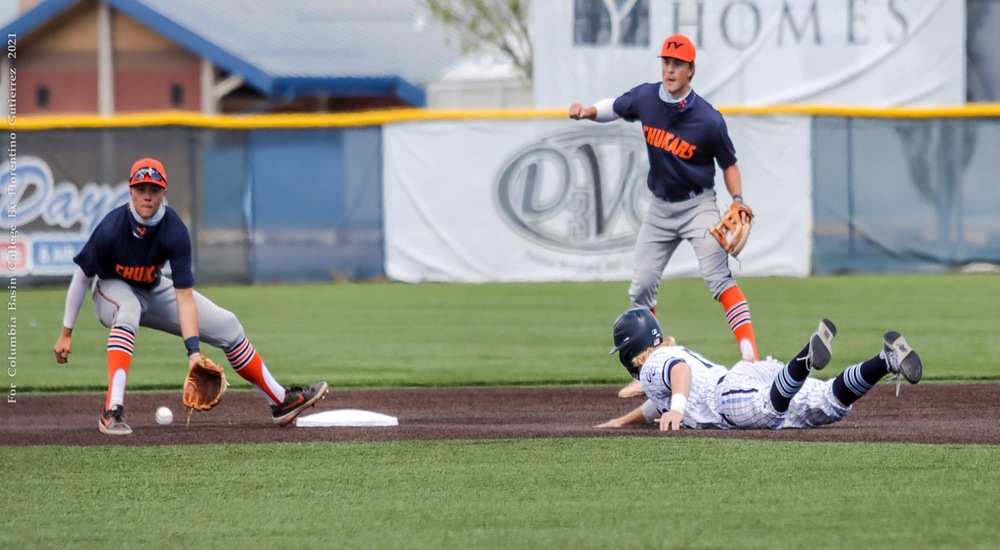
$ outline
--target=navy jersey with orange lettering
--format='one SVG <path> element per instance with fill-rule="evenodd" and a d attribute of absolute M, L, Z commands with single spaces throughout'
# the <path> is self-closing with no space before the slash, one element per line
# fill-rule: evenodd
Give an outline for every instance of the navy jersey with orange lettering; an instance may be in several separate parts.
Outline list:
<path fill-rule="evenodd" d="M 709 103 L 691 91 L 687 98 L 676 104 L 667 103 L 660 98 L 661 83 L 646 83 L 638 86 L 614 100 L 614 113 L 630 122 L 637 120 L 641 122 L 647 147 L 650 168 L 647 181 L 650 191 L 659 198 L 670 201 L 684 200 L 714 187 L 715 162 L 724 170 L 737 162 L 735 150 L 722 115 Z"/>
<path fill-rule="evenodd" d="M 138 223 L 129 209 L 129 205 L 125 204 L 111 211 L 98 225 L 83 248 L 74 260 L 88 277 L 96 276 L 101 279 L 120 279 L 137 288 L 152 289 L 158 284 L 164 264 L 169 261 L 171 265 L 171 278 L 175 288 L 191 288 L 195 285 L 192 270 L 192 249 L 188 229 L 179 216 L 172 208 L 167 207 L 162 220 L 154 226 L 146 226 Z"/>

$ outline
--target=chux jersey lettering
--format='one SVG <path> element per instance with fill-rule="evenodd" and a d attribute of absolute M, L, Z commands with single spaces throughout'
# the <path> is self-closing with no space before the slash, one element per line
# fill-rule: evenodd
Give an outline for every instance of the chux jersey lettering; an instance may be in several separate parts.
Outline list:
<path fill-rule="evenodd" d="M 159 265 L 139 266 L 125 266 L 120 264 L 116 264 L 115 271 L 123 280 L 147 284 L 155 283 L 157 279 L 159 270 L 163 267 L 163 264 Z"/>

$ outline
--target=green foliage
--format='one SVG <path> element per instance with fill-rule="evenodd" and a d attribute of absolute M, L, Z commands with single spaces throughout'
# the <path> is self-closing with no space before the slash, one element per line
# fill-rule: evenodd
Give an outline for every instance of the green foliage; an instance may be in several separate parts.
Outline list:
<path fill-rule="evenodd" d="M 236 313 L 250 338 L 278 380 L 286 385 L 326 379 L 335 387 L 373 387 L 550 384 L 619 384 L 627 379 L 616 358 L 608 356 L 610 329 L 617 315 L 628 307 L 627 282 L 459 285 L 378 283 L 201 288 L 214 302 Z M 848 365 L 872 357 L 880 348 L 883 331 L 900 330 L 925 359 L 925 381 L 999 380 L 994 359 L 1000 355 L 1000 339 L 994 338 L 995 310 L 984 297 L 997 294 L 1000 280 L 990 275 L 929 275 L 921 276 L 820 277 L 804 279 L 750 278 L 740 281 L 750 303 L 760 354 L 785 359 L 800 349 L 823 316 L 833 319 L 839 328 L 832 365 L 818 375 L 832 378 Z M 107 330 L 96 321 L 87 302 L 79 318 L 69 365 L 56 365 L 52 350 L 61 324 L 65 289 L 33 290 L 18 293 L 16 382 L 18 391 L 103 391 L 107 388 L 106 362 Z M 700 279 L 664 280 L 658 312 L 665 332 L 717 362 L 729 365 L 738 359 L 738 351 L 722 311 Z M 180 389 L 186 371 L 186 358 L 181 340 L 149 329 L 140 329 L 129 382 L 129 390 Z M 220 351 L 207 347 L 206 352 L 222 365 L 226 360 Z M 232 375 L 234 389 L 250 387 L 240 378 Z"/>
<path fill-rule="evenodd" d="M 533 59 L 531 38 L 528 30 L 529 2 L 518 0 L 422 0 L 434 16 L 446 26 L 455 30 L 458 34 L 462 50 L 466 53 L 489 51 L 498 51 L 511 61 L 525 79 L 531 81 Z"/>
<path fill-rule="evenodd" d="M 670 547 L 838 548 L 993 547 L 997 544 L 996 488 L 1000 482 L 1000 448 L 993 446 L 826 444 L 681 438 L 607 438 L 585 439 L 150 447 L 0 448 L 6 474 L 0 478 L 0 491 L 8 496 L 0 531 L 3 547 L 60 548 L 136 547 L 479 548 L 621 548 Z"/>

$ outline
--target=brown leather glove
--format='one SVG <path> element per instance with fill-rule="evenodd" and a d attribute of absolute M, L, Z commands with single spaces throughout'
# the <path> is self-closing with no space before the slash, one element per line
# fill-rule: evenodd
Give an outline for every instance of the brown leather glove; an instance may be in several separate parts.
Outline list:
<path fill-rule="evenodd" d="M 750 207 L 740 201 L 735 201 L 722 216 L 721 220 L 711 230 L 711 234 L 719 243 L 721 247 L 734 257 L 738 256 L 745 246 L 750 234 L 750 230 L 753 224 L 754 215 Z"/>
<path fill-rule="evenodd" d="M 229 385 L 224 373 L 224 369 L 202 354 L 199 361 L 189 369 L 184 385 L 183 394 L 183 403 L 185 407 L 195 410 L 206 411 L 211 409 L 218 404 Z"/>

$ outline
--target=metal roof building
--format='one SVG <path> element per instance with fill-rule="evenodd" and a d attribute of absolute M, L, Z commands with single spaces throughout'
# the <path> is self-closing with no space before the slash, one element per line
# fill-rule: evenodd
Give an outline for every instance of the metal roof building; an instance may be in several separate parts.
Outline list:
<path fill-rule="evenodd" d="M 147 56 L 148 64 L 139 59 L 152 32 L 188 57 L 187 71 L 198 61 L 199 90 L 188 91 L 188 98 L 200 94 L 201 111 L 234 110 L 281 110 L 298 102 L 298 110 L 328 110 L 301 100 L 311 98 L 352 100 L 347 105 L 399 106 L 425 106 L 425 88 L 464 58 L 457 45 L 448 44 L 445 30 L 417 0 L 305 0 L 289 1 L 245 0 L 45 0 L 6 25 L 2 32 L 16 36 L 29 73 L 36 44 L 51 58 L 57 54 L 70 60 L 69 50 L 80 59 L 81 52 L 92 52 L 99 112 L 108 113 L 107 103 L 115 104 L 125 86 L 144 71 L 148 74 L 164 56 Z M 259 101 L 245 101 L 236 109 L 221 108 L 217 102 L 236 90 L 258 94 Z M 53 61 L 47 65 L 73 71 L 87 65 Z M 59 82 L 49 77 L 41 86 L 57 87 Z M 71 34 L 71 38 L 45 39 L 58 33 Z M 132 55 L 132 63 L 115 63 Z M 142 91 L 131 86 L 129 95 Z"/>

